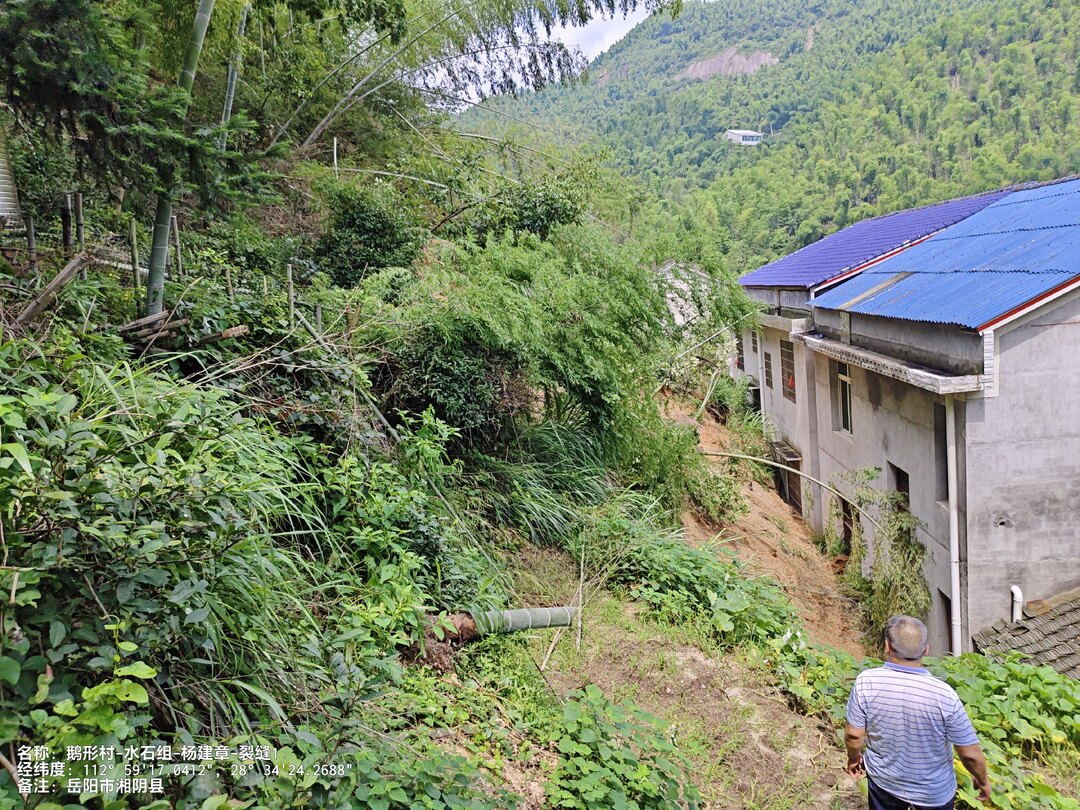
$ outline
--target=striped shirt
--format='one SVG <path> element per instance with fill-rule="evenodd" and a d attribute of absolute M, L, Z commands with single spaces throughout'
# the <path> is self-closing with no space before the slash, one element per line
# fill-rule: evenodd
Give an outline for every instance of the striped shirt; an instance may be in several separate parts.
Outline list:
<path fill-rule="evenodd" d="M 956 782 L 951 745 L 975 745 L 978 741 L 970 720 L 956 692 L 947 684 L 920 667 L 912 667 L 886 662 L 883 666 L 863 671 L 857 677 L 847 704 L 847 722 L 853 727 L 866 729 L 865 770 L 882 789 L 909 803 L 932 806 L 946 804 L 956 793 Z"/>

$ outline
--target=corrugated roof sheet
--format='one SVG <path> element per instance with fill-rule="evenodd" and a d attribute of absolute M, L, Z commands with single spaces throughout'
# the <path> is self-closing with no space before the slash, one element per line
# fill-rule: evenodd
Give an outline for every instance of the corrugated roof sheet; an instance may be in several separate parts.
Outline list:
<path fill-rule="evenodd" d="M 1009 191 L 995 191 L 860 221 L 741 277 L 740 282 L 743 286 L 756 287 L 811 288 L 889 252 L 963 220 L 1007 195 Z"/>
<path fill-rule="evenodd" d="M 1008 192 L 997 201 L 926 240 L 834 287 L 813 300 L 814 307 L 909 320 L 957 325 L 976 328 L 1080 275 L 1080 179 L 1049 185 Z"/>

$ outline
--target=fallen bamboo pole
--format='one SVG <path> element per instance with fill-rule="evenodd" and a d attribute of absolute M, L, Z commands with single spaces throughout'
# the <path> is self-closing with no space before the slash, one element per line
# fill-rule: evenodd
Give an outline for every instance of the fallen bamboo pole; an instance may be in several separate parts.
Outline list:
<path fill-rule="evenodd" d="M 72 258 L 64 268 L 60 271 L 16 318 L 16 325 L 25 326 L 33 322 L 51 303 L 61 288 L 71 281 L 82 269 L 92 263 L 92 258 L 85 252 L 81 252 Z"/>
<path fill-rule="evenodd" d="M 135 329 L 140 329 L 164 319 L 169 316 L 169 310 L 163 310 L 162 312 L 140 318 L 122 325 L 116 330 L 121 333 Z"/>

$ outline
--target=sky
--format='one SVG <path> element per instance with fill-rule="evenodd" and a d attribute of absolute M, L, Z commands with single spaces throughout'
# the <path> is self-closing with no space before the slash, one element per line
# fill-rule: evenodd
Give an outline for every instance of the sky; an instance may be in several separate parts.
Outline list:
<path fill-rule="evenodd" d="M 648 14 L 643 4 L 639 4 L 638 8 L 625 18 L 618 16 L 611 20 L 597 19 L 582 27 L 566 27 L 553 31 L 553 38 L 562 40 L 569 47 L 578 48 L 591 60 L 617 42 L 637 24 L 646 18 Z"/>

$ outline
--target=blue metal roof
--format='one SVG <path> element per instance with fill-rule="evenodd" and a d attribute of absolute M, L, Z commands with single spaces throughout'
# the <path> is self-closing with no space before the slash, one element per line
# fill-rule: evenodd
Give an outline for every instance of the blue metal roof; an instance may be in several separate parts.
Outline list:
<path fill-rule="evenodd" d="M 860 221 L 797 251 L 772 262 L 741 277 L 740 284 L 747 287 L 769 287 L 810 289 L 851 269 L 967 218 L 1007 195 L 1008 191 L 995 191 Z"/>
<path fill-rule="evenodd" d="M 814 307 L 909 320 L 977 328 L 1080 275 L 1080 180 L 1069 181 L 1004 193 L 999 200 L 925 241 L 870 268 L 824 292 L 813 301 Z"/>

